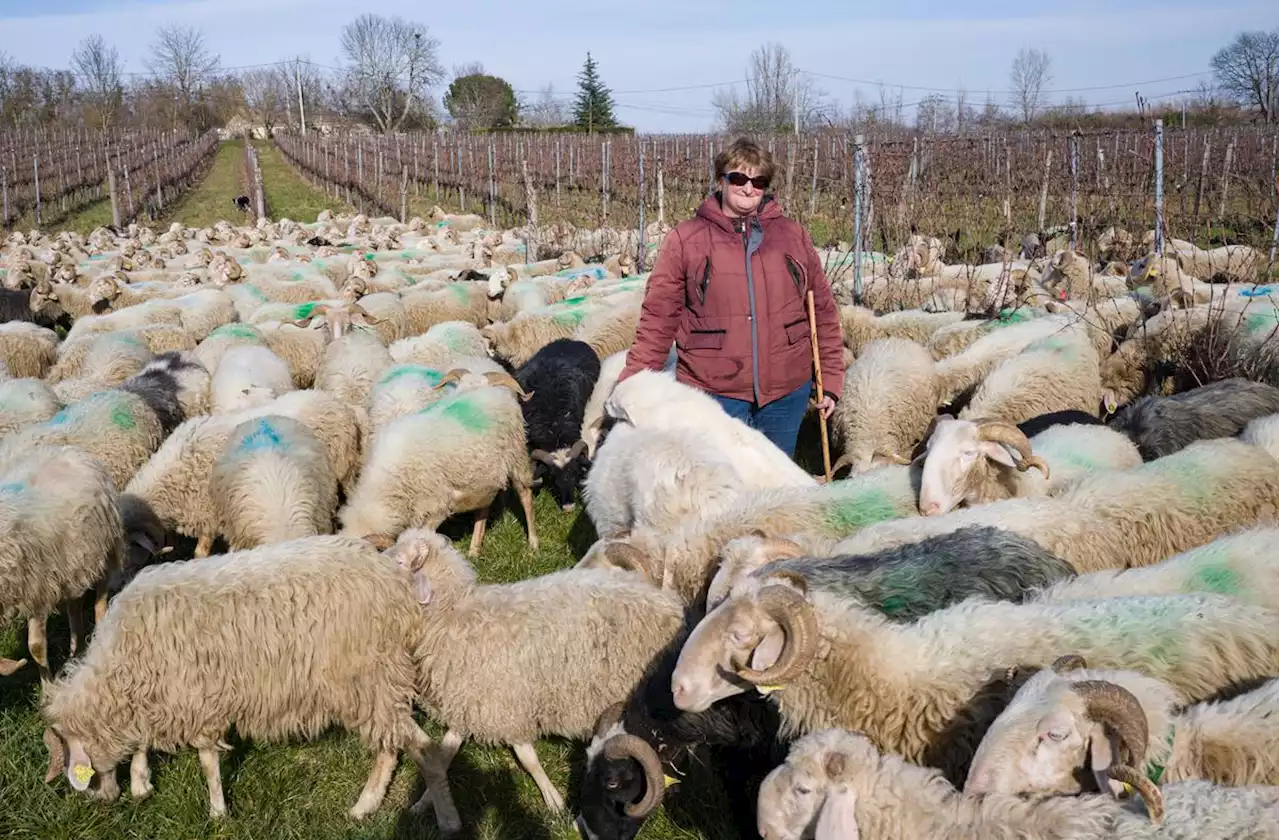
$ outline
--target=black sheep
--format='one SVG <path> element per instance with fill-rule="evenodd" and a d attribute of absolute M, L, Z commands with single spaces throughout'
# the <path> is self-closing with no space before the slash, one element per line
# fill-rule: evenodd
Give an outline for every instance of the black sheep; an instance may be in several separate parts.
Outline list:
<path fill-rule="evenodd" d="M 1150 396 L 1139 399 L 1121 408 L 1107 423 L 1110 427 L 1128 436 L 1135 444 L 1145 462 L 1174 453 L 1198 440 L 1237 436 L 1251 420 L 1277 412 L 1278 394 L 1275 386 L 1233 377 L 1168 397 Z"/>
<path fill-rule="evenodd" d="M 742 837 L 755 837 L 755 796 L 762 778 L 785 758 L 786 744 L 778 741 L 780 717 L 774 704 L 754 692 L 728 698 L 699 713 L 684 712 L 674 707 L 670 687 L 672 674 L 684 642 L 698 618 L 691 616 L 685 629 L 664 652 L 626 703 L 604 711 L 589 749 L 580 792 L 579 832 L 591 840 L 632 840 L 667 793 L 662 777 L 680 778 L 700 758 L 710 758 L 724 769 L 725 790 L 730 800 L 732 817 Z M 656 762 L 647 775 L 641 762 Z M 627 737 L 612 741 L 617 735 L 637 736 L 638 743 Z"/>
<path fill-rule="evenodd" d="M 42 327 L 52 329 L 60 324 L 69 325 L 69 319 L 62 317 L 54 317 L 45 311 L 34 313 L 30 305 L 32 293 L 30 289 L 11 290 L 7 289 L 0 289 L 0 323 L 6 323 L 12 321 L 23 321 L 30 322 Z"/>
<path fill-rule="evenodd" d="M 196 362 L 187 360 L 177 351 L 169 351 L 155 357 L 138 373 L 121 384 L 118 389 L 135 394 L 143 400 L 156 416 L 166 437 L 187 418 L 178 397 L 181 385 L 177 377 L 185 371 L 203 370 L 203 366 Z"/>
<path fill-rule="evenodd" d="M 1029 439 L 1054 426 L 1061 425 L 1102 425 L 1102 421 L 1098 417 L 1079 410 L 1063 410 L 1039 415 L 1017 424 L 1017 428 Z"/>
<path fill-rule="evenodd" d="M 242 212 L 249 212 L 250 208 L 250 198 L 246 195 L 239 195 L 233 199 L 233 203 L 236 208 Z"/>
<path fill-rule="evenodd" d="M 586 472 L 585 446 L 579 446 L 585 406 L 600 375 L 600 360 L 588 344 L 572 339 L 557 339 L 542 348 L 514 373 L 514 377 L 531 397 L 522 404 L 531 456 L 538 462 L 537 472 L 561 507 L 572 506 L 575 492 Z"/>

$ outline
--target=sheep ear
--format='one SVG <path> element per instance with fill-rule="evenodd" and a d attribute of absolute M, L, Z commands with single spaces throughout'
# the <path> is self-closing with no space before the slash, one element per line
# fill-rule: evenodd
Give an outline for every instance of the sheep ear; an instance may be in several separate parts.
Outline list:
<path fill-rule="evenodd" d="M 72 787 L 76 790 L 82 792 L 88 789 L 91 780 L 95 772 L 91 762 L 82 744 L 77 740 L 68 741 L 68 765 L 66 769 L 66 775 Z"/>
<path fill-rule="evenodd" d="M 831 790 L 828 794 L 819 816 L 815 829 L 814 840 L 859 840 L 860 835 L 856 817 L 857 803 L 856 794 L 850 789 L 842 787 L 837 790 Z"/>
<path fill-rule="evenodd" d="M 1001 443 L 990 441 L 982 441 L 979 445 L 979 450 L 983 456 L 995 462 L 1011 468 L 1017 466 L 1017 460 L 1013 452 L 1007 447 Z"/>
<path fill-rule="evenodd" d="M 1089 753 L 1090 769 L 1100 791 L 1118 797 L 1123 790 L 1123 784 L 1109 777 L 1108 772 L 1115 762 L 1115 757 L 1118 752 L 1114 737 L 1105 728 L 1102 723 L 1095 722 L 1091 727 L 1089 735 Z"/>
<path fill-rule="evenodd" d="M 430 580 L 426 576 L 422 571 L 413 572 L 413 588 L 414 594 L 420 605 L 426 605 L 430 603 L 433 594 Z"/>
<path fill-rule="evenodd" d="M 754 670 L 761 671 L 771 668 L 778 660 L 785 642 L 785 635 L 781 628 L 775 624 L 773 627 L 757 645 L 751 655 L 750 667 Z"/>

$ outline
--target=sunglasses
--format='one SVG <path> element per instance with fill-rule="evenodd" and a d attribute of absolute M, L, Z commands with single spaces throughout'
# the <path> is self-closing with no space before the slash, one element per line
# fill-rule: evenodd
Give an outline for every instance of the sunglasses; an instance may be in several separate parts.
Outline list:
<path fill-rule="evenodd" d="M 749 177 L 744 173 L 736 171 L 732 171 L 725 174 L 724 178 L 733 186 L 743 186 L 750 182 L 757 190 L 763 190 L 767 189 L 770 183 L 770 178 L 763 176 Z"/>

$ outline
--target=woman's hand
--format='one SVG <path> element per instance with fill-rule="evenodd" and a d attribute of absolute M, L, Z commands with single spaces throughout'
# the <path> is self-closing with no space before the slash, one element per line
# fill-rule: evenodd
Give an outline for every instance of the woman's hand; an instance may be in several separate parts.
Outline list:
<path fill-rule="evenodd" d="M 820 399 L 814 403 L 814 407 L 820 411 L 823 419 L 829 419 L 835 408 L 835 401 L 829 395 L 823 394 Z"/>

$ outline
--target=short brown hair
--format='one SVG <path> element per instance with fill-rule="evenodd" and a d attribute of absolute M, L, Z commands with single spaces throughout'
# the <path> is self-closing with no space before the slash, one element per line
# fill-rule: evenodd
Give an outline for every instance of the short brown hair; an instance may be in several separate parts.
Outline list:
<path fill-rule="evenodd" d="M 776 165 L 770 152 L 747 138 L 739 138 L 717 155 L 714 161 L 716 181 L 722 179 L 726 173 L 740 166 L 754 167 L 759 174 L 772 181 L 776 172 Z"/>

